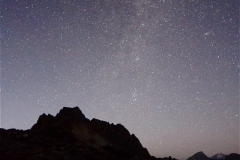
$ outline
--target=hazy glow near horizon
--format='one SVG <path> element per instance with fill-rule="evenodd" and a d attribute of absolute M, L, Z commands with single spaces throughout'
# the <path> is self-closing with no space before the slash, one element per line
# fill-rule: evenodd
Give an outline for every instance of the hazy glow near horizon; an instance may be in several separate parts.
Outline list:
<path fill-rule="evenodd" d="M 55 115 L 64 106 L 78 106 L 88 119 L 96 118 L 113 123 L 122 123 L 130 132 L 135 134 L 152 155 L 159 157 L 171 156 L 178 158 L 186 158 L 199 151 L 203 151 L 206 155 L 211 156 L 218 152 L 226 153 L 239 152 L 239 30 L 239 0 L 205 0 L 201 1 L 195 0 L 158 0 L 95 0 L 27 1 L 11 1 L 1 0 L 1 6 L 1 128 L 8 128 L 29 129 L 43 112 Z"/>

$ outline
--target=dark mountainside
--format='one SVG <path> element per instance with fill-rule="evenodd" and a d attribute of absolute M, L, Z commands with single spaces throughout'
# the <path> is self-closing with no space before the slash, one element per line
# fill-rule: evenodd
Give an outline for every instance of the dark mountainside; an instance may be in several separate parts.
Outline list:
<path fill-rule="evenodd" d="M 229 155 L 225 157 L 225 160 L 240 160 L 240 155 L 235 153 L 231 153 L 233 154 L 229 154 Z"/>
<path fill-rule="evenodd" d="M 186 160 L 209 160 L 209 159 L 202 151 L 200 152 L 199 152 L 195 154 L 191 157 Z"/>
<path fill-rule="evenodd" d="M 201 151 L 202 152 L 199 152 L 188 158 L 187 160 L 217 160 L 222 159 L 225 160 L 223 159 L 228 160 L 240 160 L 240 155 L 235 153 L 234 153 L 227 155 L 222 154 L 221 158 L 219 156 L 215 155 L 214 156 L 210 158 L 208 157 Z"/>
<path fill-rule="evenodd" d="M 78 107 L 70 108 L 64 107 L 55 117 L 51 115 L 42 114 L 39 118 L 36 124 L 33 125 L 31 129 L 27 130 L 8 129 L 10 130 L 0 129 L 0 160 L 32 160 L 30 159 L 38 160 L 52 160 L 56 159 L 69 160 L 126 160 L 155 160 L 159 159 L 168 160 L 174 159 L 170 157 L 166 158 L 156 158 L 150 155 L 147 149 L 143 147 L 137 137 L 133 134 L 131 135 L 127 129 L 123 125 L 119 124 L 116 125 L 95 119 L 90 120 L 86 118 Z"/>

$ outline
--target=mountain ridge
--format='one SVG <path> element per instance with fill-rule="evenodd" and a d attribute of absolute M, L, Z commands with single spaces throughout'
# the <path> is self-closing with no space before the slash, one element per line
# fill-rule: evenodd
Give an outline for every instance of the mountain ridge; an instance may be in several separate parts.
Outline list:
<path fill-rule="evenodd" d="M 234 153 L 230 153 L 232 154 L 226 155 L 221 153 L 215 154 L 215 155 L 211 157 L 208 157 L 201 151 L 196 153 L 195 154 L 187 159 L 188 160 L 220 160 L 218 159 L 225 160 L 240 160 L 240 154 Z"/>
<path fill-rule="evenodd" d="M 8 130 L 0 128 L 0 159 L 3 160 L 23 159 L 30 160 L 41 160 L 45 159 L 52 160 L 56 159 L 71 160 L 83 159 L 88 160 L 113 160 L 111 159 L 120 160 L 177 160 L 171 157 L 159 158 L 150 155 L 147 149 L 143 147 L 141 143 L 137 137 L 129 132 L 122 124 L 115 124 L 93 118 L 91 121 L 86 117 L 78 107 L 63 107 L 55 116 L 43 113 L 38 119 L 36 123 L 28 130 L 8 129 Z M 216 160 L 222 156 L 225 154 L 217 154 L 209 158 L 201 151 L 186 159 L 189 160 Z M 226 156 L 224 160 L 240 160 L 240 154 L 233 153 Z"/>
<path fill-rule="evenodd" d="M 222 153 L 218 153 L 216 154 L 210 158 L 217 159 L 226 159 L 224 158 L 228 155 Z"/>
<path fill-rule="evenodd" d="M 3 144 L 0 148 L 0 158 L 4 160 L 13 159 L 36 159 L 34 160 L 43 159 L 92 159 L 101 160 L 105 159 L 128 160 L 142 160 L 147 159 L 151 160 L 156 159 L 161 159 L 150 155 L 147 149 L 143 147 L 139 140 L 135 135 L 130 133 L 122 124 L 114 124 L 93 118 L 92 120 L 87 119 L 80 109 L 77 107 L 69 108 L 71 107 L 64 107 L 54 116 L 50 114 L 45 114 L 40 115 L 36 123 L 28 130 L 24 130 L 8 129 L 10 130 L 0 129 L 0 143 Z M 172 157 L 162 159 L 172 160 Z"/>

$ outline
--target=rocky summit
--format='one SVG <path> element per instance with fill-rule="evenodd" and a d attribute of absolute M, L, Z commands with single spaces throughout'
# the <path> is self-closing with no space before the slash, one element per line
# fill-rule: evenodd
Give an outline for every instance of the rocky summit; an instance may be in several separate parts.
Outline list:
<path fill-rule="evenodd" d="M 71 108 L 65 107 L 55 116 L 43 114 L 38 118 L 37 123 L 33 125 L 31 129 L 27 130 L 8 129 L 10 130 L 0 129 L 0 160 L 56 160 L 54 159 L 62 160 L 129 160 L 148 160 L 160 159 L 150 155 L 147 149 L 143 147 L 138 139 L 134 134 L 130 134 L 128 130 L 121 124 L 114 125 L 107 122 L 95 119 L 90 120 L 86 118 L 78 107 Z M 169 157 L 164 159 L 169 160 L 174 158 Z"/>
<path fill-rule="evenodd" d="M 201 151 L 195 154 L 191 157 L 186 160 L 209 160 L 209 158 Z"/>

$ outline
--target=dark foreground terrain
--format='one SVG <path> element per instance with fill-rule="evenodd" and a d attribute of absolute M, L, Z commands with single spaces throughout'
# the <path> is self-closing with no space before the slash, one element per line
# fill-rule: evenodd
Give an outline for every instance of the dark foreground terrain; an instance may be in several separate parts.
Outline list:
<path fill-rule="evenodd" d="M 131 135 L 127 129 L 120 124 L 115 125 L 113 124 L 95 119 L 90 120 L 86 118 L 78 107 L 70 108 L 64 107 L 55 117 L 51 115 L 42 114 L 35 125 L 33 125 L 31 129 L 27 130 L 8 129 L 10 130 L 0 129 L 0 159 L 3 160 L 77 160 L 151 160 L 162 159 L 171 160 L 171 157 L 165 158 L 156 158 L 150 155 L 147 149 L 143 147 L 137 137 L 133 134 Z"/>

